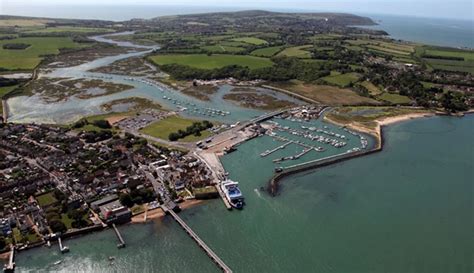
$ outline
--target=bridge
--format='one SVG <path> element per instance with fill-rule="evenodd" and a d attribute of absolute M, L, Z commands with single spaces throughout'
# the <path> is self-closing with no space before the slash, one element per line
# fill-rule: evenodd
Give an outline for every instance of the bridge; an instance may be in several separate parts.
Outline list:
<path fill-rule="evenodd" d="M 232 273 L 232 271 L 208 245 L 189 227 L 172 209 L 169 209 L 162 205 L 162 209 L 167 213 L 171 215 L 174 219 L 186 232 L 206 253 L 219 267 L 223 272 L 228 273 Z"/>

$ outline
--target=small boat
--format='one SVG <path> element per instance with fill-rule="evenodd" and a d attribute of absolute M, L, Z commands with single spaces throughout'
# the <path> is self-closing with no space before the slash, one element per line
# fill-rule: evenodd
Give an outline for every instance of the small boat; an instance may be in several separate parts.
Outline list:
<path fill-rule="evenodd" d="M 62 263 L 62 262 L 63 261 L 59 260 L 53 263 L 54 265 L 58 265 Z"/>

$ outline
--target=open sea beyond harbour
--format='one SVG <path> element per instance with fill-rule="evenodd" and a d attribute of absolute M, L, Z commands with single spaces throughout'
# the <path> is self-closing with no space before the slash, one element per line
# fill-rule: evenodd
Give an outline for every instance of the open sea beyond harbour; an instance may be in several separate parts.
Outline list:
<path fill-rule="evenodd" d="M 240 145 L 237 151 L 226 156 L 222 160 L 232 179 L 237 180 L 246 198 L 246 206 L 243 211 L 227 211 L 220 200 L 212 200 L 180 213 L 183 218 L 235 272 L 345 272 L 466 273 L 472 271 L 473 236 L 472 206 L 474 173 L 474 146 L 471 139 L 474 134 L 474 114 L 463 118 L 435 117 L 404 122 L 385 128 L 386 146 L 382 152 L 291 177 L 283 181 L 281 194 L 273 198 L 259 188 L 265 186 L 273 171 L 259 156 L 261 150 L 274 145 L 269 138 L 258 138 Z M 124 249 L 116 249 L 116 237 L 111 230 L 95 233 L 66 241 L 72 252 L 61 256 L 55 244 L 51 249 L 42 247 L 21 253 L 16 258 L 18 272 L 41 272 L 48 270 L 69 272 L 220 272 L 212 262 L 172 219 L 168 217 L 148 224 L 119 226 L 128 246 Z M 109 256 L 116 257 L 113 265 L 108 261 Z M 64 260 L 60 265 L 52 265 L 56 260 Z"/>

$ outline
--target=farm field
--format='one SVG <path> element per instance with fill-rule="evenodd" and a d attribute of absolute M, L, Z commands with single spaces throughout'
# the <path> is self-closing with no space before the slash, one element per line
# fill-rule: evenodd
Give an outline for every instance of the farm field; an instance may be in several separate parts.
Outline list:
<path fill-rule="evenodd" d="M 300 46 L 287 48 L 282 51 L 277 55 L 279 56 L 294 57 L 303 58 L 311 58 L 311 52 L 304 50 L 314 47 L 311 45 L 302 45 L 304 46 Z"/>
<path fill-rule="evenodd" d="M 4 19 L 0 20 L 0 27 L 11 27 L 15 26 L 22 27 L 32 27 L 43 26 L 49 22 L 53 22 L 52 20 L 44 19 L 18 19 L 14 18 L 16 19 Z"/>
<path fill-rule="evenodd" d="M 219 54 L 209 56 L 204 54 L 167 54 L 165 55 L 155 55 L 148 58 L 153 62 L 158 65 L 173 64 L 177 64 L 190 66 L 195 68 L 204 69 L 214 69 L 223 67 L 231 65 L 238 65 L 255 69 L 267 67 L 274 65 L 270 59 L 252 56 Z"/>
<path fill-rule="evenodd" d="M 232 41 L 248 43 L 248 44 L 259 45 L 267 44 L 268 42 L 262 39 L 257 38 L 253 37 L 243 37 L 239 38 L 236 38 L 232 39 Z"/>
<path fill-rule="evenodd" d="M 245 49 L 241 47 L 230 46 L 218 45 L 214 45 L 210 46 L 204 46 L 200 48 L 210 52 L 217 53 L 225 53 L 227 52 L 232 53 L 244 51 Z"/>
<path fill-rule="evenodd" d="M 345 73 L 347 74 L 331 75 L 323 78 L 321 79 L 330 84 L 334 84 L 341 87 L 346 87 L 350 85 L 350 84 L 358 81 L 360 77 L 361 76 L 357 73 Z"/>
<path fill-rule="evenodd" d="M 276 46 L 274 47 L 269 47 L 253 50 L 250 54 L 254 56 L 265 57 L 271 57 L 278 53 L 279 52 L 285 47 L 281 46 Z"/>
<path fill-rule="evenodd" d="M 360 83 L 363 86 L 368 90 L 371 95 L 376 96 L 382 93 L 382 90 L 378 87 L 376 86 L 372 83 L 368 81 L 364 81 Z"/>
<path fill-rule="evenodd" d="M 380 99 L 389 102 L 393 104 L 405 104 L 410 103 L 411 99 L 406 96 L 384 92 L 384 93 L 377 97 Z"/>
<path fill-rule="evenodd" d="M 98 33 L 115 32 L 113 29 L 101 28 L 77 27 L 61 26 L 57 27 L 49 27 L 45 28 L 26 31 L 23 33 Z"/>
<path fill-rule="evenodd" d="M 474 50 L 464 50 L 460 49 L 439 47 L 431 46 L 422 46 L 417 48 L 417 56 L 421 57 L 432 69 L 438 69 L 442 70 L 463 72 L 474 73 Z M 445 58 L 461 58 L 458 60 L 450 60 Z"/>
<path fill-rule="evenodd" d="M 326 85 L 322 85 L 308 84 L 298 81 L 293 81 L 290 83 L 272 84 L 273 86 L 284 89 L 309 98 L 331 106 L 344 105 L 375 105 L 380 104 L 376 100 L 358 95 L 357 93 L 349 89 L 345 89 L 333 86 Z"/>
<path fill-rule="evenodd" d="M 65 37 L 30 37 L 26 38 L 20 38 L 9 40 L 0 40 L 0 67 L 9 70 L 30 70 L 37 66 L 43 58 L 42 55 L 54 54 L 58 54 L 60 49 L 65 48 L 79 48 L 84 46 L 74 42 L 73 42 L 71 38 Z M 3 49 L 3 44 L 10 44 L 13 43 L 19 43 L 32 45 L 24 50 L 15 50 Z"/>
<path fill-rule="evenodd" d="M 167 140 L 170 133 L 176 132 L 179 130 L 186 130 L 187 127 L 191 125 L 198 120 L 187 119 L 177 116 L 172 116 L 156 122 L 140 130 L 140 132 L 148 135 L 162 139 Z M 206 138 L 212 134 L 207 130 L 201 132 L 201 136 L 197 137 L 198 136 L 191 135 L 179 140 L 185 142 L 191 142 Z"/>

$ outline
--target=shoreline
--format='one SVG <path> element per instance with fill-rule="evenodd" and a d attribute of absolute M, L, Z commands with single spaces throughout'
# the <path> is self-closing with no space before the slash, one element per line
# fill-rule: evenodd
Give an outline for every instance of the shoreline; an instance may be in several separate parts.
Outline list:
<path fill-rule="evenodd" d="M 468 114 L 474 114 L 474 109 L 470 109 L 470 110 L 463 112 L 458 115 L 455 115 L 443 112 L 438 112 L 410 113 L 390 117 L 386 117 L 379 119 L 375 119 L 376 127 L 371 129 L 352 122 L 345 124 L 334 121 L 325 116 L 322 120 L 332 124 L 346 127 L 359 132 L 369 134 L 376 138 L 376 145 L 371 149 L 366 151 L 353 153 L 349 155 L 343 154 L 339 155 L 328 161 L 321 160 L 314 162 L 308 162 L 308 165 L 303 165 L 300 169 L 288 170 L 285 174 L 285 172 L 274 174 L 270 179 L 267 185 L 267 188 L 270 195 L 274 197 L 279 193 L 279 184 L 282 179 L 295 174 L 308 171 L 313 171 L 319 168 L 332 165 L 337 163 L 383 151 L 385 139 L 384 134 L 384 127 L 385 127 L 398 123 L 406 121 L 428 117 L 441 116 L 445 115 L 455 117 L 462 117 Z"/>
<path fill-rule="evenodd" d="M 141 224 L 158 219 L 162 218 L 166 215 L 164 211 L 159 207 L 152 210 L 148 210 L 132 216 L 131 221 L 127 224 Z M 191 199 L 190 200 L 186 200 L 181 203 L 178 204 L 181 210 L 185 210 L 202 204 L 204 203 L 204 200 Z M 146 220 L 145 217 L 145 212 L 146 214 Z"/>

